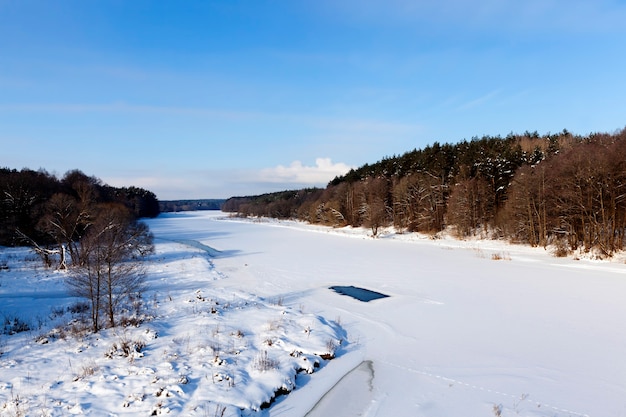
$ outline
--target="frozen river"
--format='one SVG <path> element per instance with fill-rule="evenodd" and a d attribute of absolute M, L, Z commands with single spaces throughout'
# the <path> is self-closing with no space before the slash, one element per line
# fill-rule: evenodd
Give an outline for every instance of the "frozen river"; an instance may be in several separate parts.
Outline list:
<path fill-rule="evenodd" d="M 623 330 L 626 317 L 626 265 L 554 258 L 541 249 L 517 248 L 494 242 L 473 243 L 423 239 L 403 235 L 372 239 L 363 232 L 312 227 L 294 223 L 219 220 L 221 213 L 168 214 L 149 222 L 156 238 L 194 241 L 215 250 L 213 262 L 224 279 L 215 282 L 222 288 L 241 289 L 340 322 L 347 332 L 347 342 L 340 355 L 298 389 L 263 413 L 273 416 L 302 416 L 312 409 L 319 399 L 353 369 L 350 378 L 356 378 L 355 389 L 369 393 L 346 415 L 391 416 L 491 416 L 499 410 L 502 416 L 626 416 L 626 334 Z M 390 297 L 364 302 L 329 291 L 332 286 L 358 286 Z M 341 385 L 335 400 L 347 402 L 346 385 Z"/>

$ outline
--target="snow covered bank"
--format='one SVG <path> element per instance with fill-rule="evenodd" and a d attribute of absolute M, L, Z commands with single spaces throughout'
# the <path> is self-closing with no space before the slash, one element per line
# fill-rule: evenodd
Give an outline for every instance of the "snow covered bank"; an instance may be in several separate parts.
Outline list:
<path fill-rule="evenodd" d="M 63 283 L 65 273 L 38 268 L 36 262 L 23 262 L 29 255 L 26 249 L 1 249 L 8 265 L 0 277 L 0 314 L 5 324 L 0 340 L 0 415 L 40 415 L 61 416 L 71 414 L 106 415 L 214 415 L 233 416 L 253 414 L 270 405 L 277 393 L 286 393 L 296 388 L 299 374 L 308 375 L 326 363 L 327 358 L 342 350 L 344 342 L 341 327 L 314 314 L 283 305 L 278 298 L 264 299 L 247 290 L 219 289 L 219 281 L 227 277 L 216 269 L 207 254 L 215 255 L 209 247 L 194 241 L 185 240 L 180 243 L 157 243 L 157 252 L 149 262 L 149 293 L 145 294 L 143 312 L 151 318 L 139 326 L 121 327 L 90 335 L 78 322 L 82 312 L 72 313 L 80 301 L 67 296 Z"/>

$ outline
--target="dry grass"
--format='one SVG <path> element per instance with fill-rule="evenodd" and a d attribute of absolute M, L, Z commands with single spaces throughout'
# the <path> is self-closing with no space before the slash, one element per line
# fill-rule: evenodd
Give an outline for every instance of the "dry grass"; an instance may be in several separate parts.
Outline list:
<path fill-rule="evenodd" d="M 277 360 L 273 359 L 269 356 L 267 351 L 263 351 L 258 354 L 254 361 L 253 366 L 256 370 L 263 372 L 269 371 L 274 369 L 278 369 L 279 363 Z"/>
<path fill-rule="evenodd" d="M 73 380 L 75 381 L 82 380 L 94 375 L 98 372 L 99 368 L 95 361 L 91 361 L 85 364 L 80 368 L 80 372 L 75 376 Z"/>
<path fill-rule="evenodd" d="M 511 260 L 510 254 L 509 254 L 506 252 L 495 252 L 497 253 L 493 253 L 491 257 L 492 260 Z"/>

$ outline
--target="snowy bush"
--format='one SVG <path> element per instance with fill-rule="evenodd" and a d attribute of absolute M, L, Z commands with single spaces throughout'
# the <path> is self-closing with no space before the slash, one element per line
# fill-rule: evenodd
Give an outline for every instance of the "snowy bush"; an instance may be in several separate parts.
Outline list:
<path fill-rule="evenodd" d="M 131 359 L 143 356 L 142 350 L 145 348 L 146 344 L 144 341 L 138 340 L 131 340 L 124 336 L 122 336 L 118 341 L 113 344 L 109 350 L 105 354 L 106 358 L 121 357 L 125 357 Z"/>
<path fill-rule="evenodd" d="M 11 317 L 6 316 L 4 320 L 2 333 L 9 335 L 12 335 L 23 332 L 27 332 L 31 330 L 31 325 L 19 317 L 15 316 Z"/>

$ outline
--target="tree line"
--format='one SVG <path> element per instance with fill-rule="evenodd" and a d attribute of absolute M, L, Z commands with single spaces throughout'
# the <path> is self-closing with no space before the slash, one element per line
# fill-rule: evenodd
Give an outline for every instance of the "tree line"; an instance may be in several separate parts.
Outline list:
<path fill-rule="evenodd" d="M 99 179 L 85 174 L 79 170 L 70 170 L 60 179 L 44 170 L 37 170 L 0 168 L 0 245 L 11 246 L 23 244 L 24 233 L 40 245 L 47 245 L 57 243 L 65 243 L 71 248 L 73 242 L 79 240 L 82 234 L 93 219 L 98 207 L 107 206 L 123 206 L 130 216 L 135 219 L 146 217 L 155 217 L 160 213 L 159 202 L 153 192 L 137 187 L 113 187 L 105 184 Z"/>
<path fill-rule="evenodd" d="M 209 210 L 220 210 L 226 199 L 193 199 L 191 200 L 175 200 L 159 201 L 160 211 L 164 212 L 198 211 Z"/>
<path fill-rule="evenodd" d="M 143 270 L 139 259 L 153 251 L 153 238 L 146 224 L 137 220 L 142 217 L 153 217 L 159 214 L 158 200 L 152 192 L 136 187 L 115 188 L 104 184 L 97 178 L 88 176 L 78 170 L 69 171 L 60 179 L 42 170 L 36 171 L 25 169 L 20 171 L 0 168 L 0 245 L 28 245 L 40 256 L 47 267 L 55 267 L 68 270 L 67 284 L 73 294 L 87 299 L 89 306 L 91 328 L 95 333 L 104 325 L 112 327 L 117 326 L 119 313 L 127 307 L 130 301 L 140 299 L 143 286 Z"/>
<path fill-rule="evenodd" d="M 387 157 L 373 164 L 366 164 L 332 180 L 325 189 L 317 188 L 270 193 L 258 196 L 231 198 L 224 203 L 223 210 L 247 216 L 263 216 L 300 219 L 312 223 L 333 226 L 361 226 L 370 228 L 375 236 L 381 227 L 394 226 L 398 231 L 437 233 L 447 228 L 461 238 L 477 235 L 506 239 L 535 246 L 555 245 L 560 256 L 575 250 L 594 251 L 603 256 L 610 256 L 617 251 L 624 249 L 626 224 L 626 129 L 613 133 L 596 133 L 584 136 L 572 134 L 566 130 L 556 134 L 540 135 L 536 132 L 510 134 L 503 138 L 486 136 L 451 144 L 438 143 L 397 156 Z"/>

